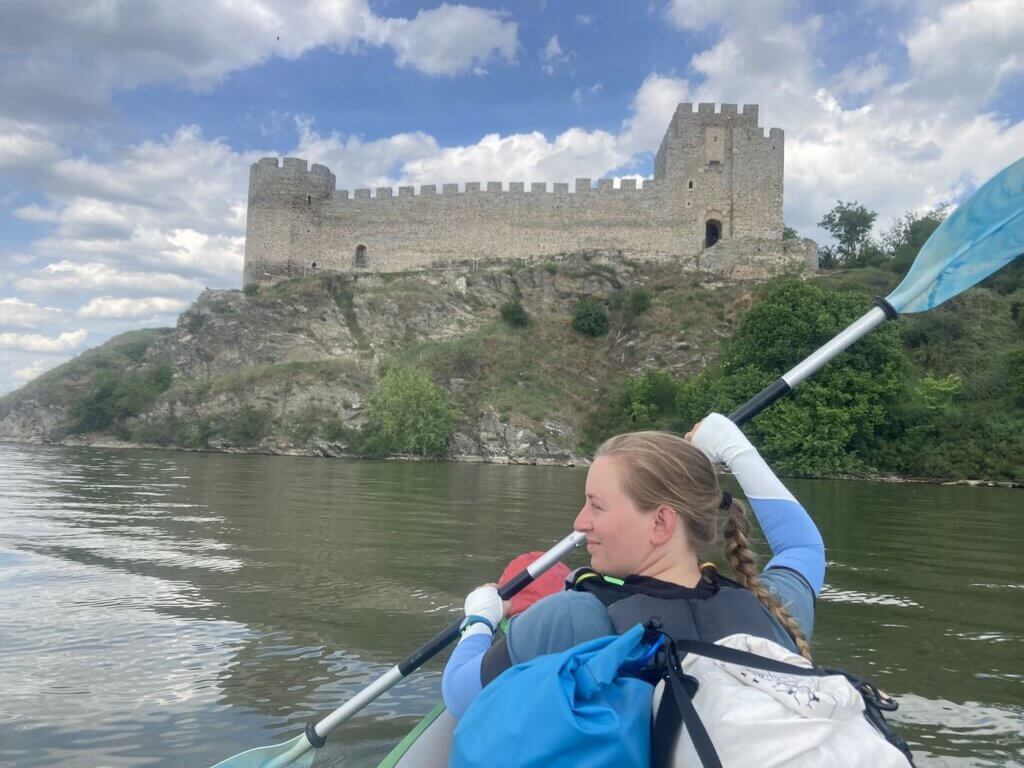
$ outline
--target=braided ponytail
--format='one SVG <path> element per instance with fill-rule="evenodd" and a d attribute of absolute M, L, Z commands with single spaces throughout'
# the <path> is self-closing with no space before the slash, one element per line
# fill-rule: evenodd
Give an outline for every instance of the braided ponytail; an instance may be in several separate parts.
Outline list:
<path fill-rule="evenodd" d="M 724 528 L 725 554 L 734 572 L 737 582 L 754 593 L 759 601 L 783 626 L 793 639 L 800 654 L 807 659 L 812 660 L 810 646 L 796 621 L 782 605 L 773 593 L 761 584 L 757 574 L 756 557 L 749 544 L 750 523 L 744 503 L 733 499 L 727 510 L 728 518 Z"/>

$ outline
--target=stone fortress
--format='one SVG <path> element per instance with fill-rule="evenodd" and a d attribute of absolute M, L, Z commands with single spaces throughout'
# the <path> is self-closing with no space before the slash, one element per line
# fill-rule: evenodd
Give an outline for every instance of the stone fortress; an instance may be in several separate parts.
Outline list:
<path fill-rule="evenodd" d="M 576 253 L 680 263 L 681 268 L 701 268 L 742 277 L 758 277 L 793 266 L 816 266 L 817 252 L 811 240 L 782 240 L 784 132 L 774 127 L 766 134 L 758 125 L 758 106 L 722 104 L 719 112 L 709 103 L 678 105 L 655 158 L 653 179 L 622 179 L 616 188 L 611 179 L 576 178 L 573 192 L 566 183 L 487 182 L 399 188 L 396 196 L 391 188 L 336 190 L 335 177 L 327 167 L 295 158 L 264 158 L 251 165 L 243 282 L 269 282 L 318 270 L 353 272 L 391 272 L 494 259 L 548 259 Z"/>

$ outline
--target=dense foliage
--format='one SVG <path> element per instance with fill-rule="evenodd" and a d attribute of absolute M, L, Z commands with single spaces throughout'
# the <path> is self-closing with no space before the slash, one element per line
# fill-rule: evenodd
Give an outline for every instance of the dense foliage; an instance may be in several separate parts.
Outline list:
<path fill-rule="evenodd" d="M 608 331 L 609 325 L 608 314 L 601 303 L 595 299 L 588 298 L 579 301 L 575 308 L 571 325 L 574 330 L 582 334 L 594 337 L 604 336 Z"/>
<path fill-rule="evenodd" d="M 1010 313 L 1011 298 L 1024 293 L 1024 283 L 1003 277 L 998 289 L 994 281 L 935 310 L 884 325 L 757 418 L 745 429 L 771 463 L 784 473 L 813 476 L 890 473 L 908 476 L 1024 480 L 1024 340 Z M 653 371 L 632 380 L 595 414 L 584 432 L 590 446 L 614 432 L 665 427 L 682 433 L 709 411 L 729 412 L 869 308 L 871 294 L 853 287 L 858 283 L 876 289 L 879 272 L 853 270 L 839 283 L 782 278 L 767 284 L 723 350 L 719 364 L 687 379 L 678 380 L 665 371 Z"/>
<path fill-rule="evenodd" d="M 401 364 L 394 364 L 389 367 L 368 399 L 367 414 L 370 422 L 361 451 L 369 455 L 406 454 L 437 457 L 446 454 L 453 436 L 456 414 L 447 391 L 435 384 L 427 373 L 420 369 Z"/>
<path fill-rule="evenodd" d="M 71 433 L 95 432 L 108 430 L 119 431 L 127 419 L 143 412 L 155 401 L 158 396 L 170 387 L 173 373 L 169 364 L 162 363 L 145 367 L 135 372 L 123 370 L 101 370 L 92 379 L 89 385 L 72 400 L 69 410 L 67 430 Z"/>

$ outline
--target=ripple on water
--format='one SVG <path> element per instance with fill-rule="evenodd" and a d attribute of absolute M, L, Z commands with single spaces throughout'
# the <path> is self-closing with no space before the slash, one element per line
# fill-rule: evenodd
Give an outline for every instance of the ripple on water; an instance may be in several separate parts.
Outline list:
<path fill-rule="evenodd" d="M 819 599 L 828 602 L 851 603 L 866 605 L 873 605 L 918 608 L 922 608 L 921 604 L 909 598 L 895 595 L 855 590 L 838 589 L 829 584 L 825 584 L 819 594 Z"/>

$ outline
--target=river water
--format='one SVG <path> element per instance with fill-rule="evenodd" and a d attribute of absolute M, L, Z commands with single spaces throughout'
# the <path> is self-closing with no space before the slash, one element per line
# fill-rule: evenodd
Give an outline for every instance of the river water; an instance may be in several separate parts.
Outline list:
<path fill-rule="evenodd" d="M 582 496 L 584 471 L 574 469 L 332 460 L 0 445 L 0 764 L 22 766 L 207 766 L 245 748 L 282 741 L 347 698 L 453 619 L 467 590 L 498 575 L 513 555 L 548 546 L 568 533 Z M 819 601 L 814 645 L 817 661 L 862 671 L 899 698 L 901 710 L 891 718 L 913 744 L 920 766 L 1024 766 L 1024 494 L 1016 490 L 793 480 L 791 488 L 813 514 L 828 546 L 827 586 Z M 334 733 L 317 765 L 373 766 L 439 697 L 440 662 L 433 662 Z"/>

